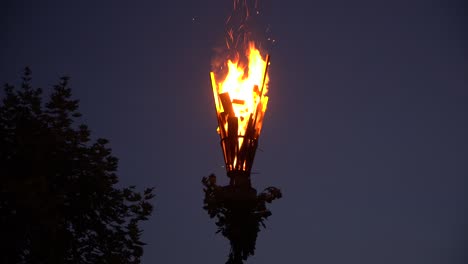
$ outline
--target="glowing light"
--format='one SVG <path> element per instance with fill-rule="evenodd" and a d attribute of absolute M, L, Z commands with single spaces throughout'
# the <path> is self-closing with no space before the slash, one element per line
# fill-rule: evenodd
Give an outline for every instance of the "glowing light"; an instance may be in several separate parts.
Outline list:
<path fill-rule="evenodd" d="M 246 55 L 248 59 L 248 65 L 243 65 L 238 61 L 227 60 L 228 73 L 220 82 L 212 71 L 210 74 L 212 83 L 215 105 L 218 118 L 218 131 L 223 143 L 223 151 L 226 163 L 230 167 L 228 170 L 236 169 L 241 170 L 250 169 L 248 165 L 249 161 L 241 151 L 257 141 L 261 131 L 264 114 L 267 108 L 268 99 L 267 95 L 269 78 L 267 72 L 269 61 L 269 57 L 263 58 L 253 42 L 250 42 Z"/>

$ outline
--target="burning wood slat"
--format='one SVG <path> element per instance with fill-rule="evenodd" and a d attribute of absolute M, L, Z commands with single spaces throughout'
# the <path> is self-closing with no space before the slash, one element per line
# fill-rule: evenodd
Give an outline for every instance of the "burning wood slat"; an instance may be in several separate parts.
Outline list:
<path fill-rule="evenodd" d="M 229 117 L 235 117 L 234 109 L 233 109 L 230 96 L 229 93 L 226 92 L 224 93 L 219 94 L 219 97 L 221 100 L 222 105 L 225 113 L 227 113 Z"/>
<path fill-rule="evenodd" d="M 227 172 L 237 172 L 250 176 L 250 172 L 252 167 L 265 112 L 268 100 L 267 94 L 269 56 L 267 55 L 264 60 L 252 42 L 248 56 L 249 65 L 239 65 L 239 61 L 235 62 L 227 61 L 228 73 L 223 81 L 217 81 L 214 72 L 210 73 L 218 121 L 218 130 L 220 137 Z"/>

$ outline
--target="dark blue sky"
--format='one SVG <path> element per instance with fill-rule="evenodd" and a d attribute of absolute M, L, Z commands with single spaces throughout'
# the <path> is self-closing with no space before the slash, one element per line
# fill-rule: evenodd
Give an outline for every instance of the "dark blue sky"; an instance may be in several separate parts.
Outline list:
<path fill-rule="evenodd" d="M 256 255 L 247 263 L 394 264 L 466 263 L 468 246 L 468 206 L 467 191 L 468 161 L 468 8 L 464 1 L 384 1 L 344 0 L 290 1 L 262 0 L 277 43 L 271 50 L 270 100 L 254 168 L 253 184 L 260 190 L 270 185 L 282 188 L 285 197 L 272 205 L 273 215 L 258 238 Z M 215 233 L 215 224 L 202 209 L 202 193 L 201 178 L 213 172 L 226 183 L 209 78 L 213 50 L 223 38 L 224 20 L 231 10 L 231 0 L 168 1 L 29 1 L 7 0 L 0 3 L 0 81 L 18 83 L 21 70 L 26 64 L 32 67 L 35 85 L 45 88 L 50 87 L 62 74 L 70 75 L 75 97 L 81 100 L 82 120 L 90 126 L 95 137 L 109 138 L 115 156 L 120 158 L 121 183 L 157 187 L 156 207 L 152 218 L 144 225 L 145 253 L 143 263 L 223 263 L 228 253 L 228 241 Z"/>

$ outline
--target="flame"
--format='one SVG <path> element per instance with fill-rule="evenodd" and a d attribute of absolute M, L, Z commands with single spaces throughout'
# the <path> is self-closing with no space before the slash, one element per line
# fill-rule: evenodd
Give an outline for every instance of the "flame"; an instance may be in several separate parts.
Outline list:
<path fill-rule="evenodd" d="M 265 76 L 266 65 L 266 59 L 263 58 L 253 42 L 250 42 L 247 53 L 248 61 L 248 66 L 241 65 L 238 61 L 234 62 L 229 59 L 227 63 L 228 69 L 228 73 L 223 81 L 217 83 L 213 73 L 212 74 L 212 83 L 217 111 L 219 114 L 223 110 L 218 98 L 219 94 L 225 93 L 229 94 L 235 115 L 238 119 L 239 125 L 238 132 L 241 136 L 245 135 L 250 115 L 255 115 L 256 109 L 259 103 L 262 107 L 261 111 L 263 114 L 266 110 L 268 101 L 267 95 L 269 78 L 267 73 Z"/>
<path fill-rule="evenodd" d="M 269 60 L 268 54 L 264 59 L 254 43 L 250 42 L 246 54 L 248 61 L 248 65 L 242 65 L 239 60 L 235 61 L 229 60 L 227 62 L 228 72 L 223 81 L 218 81 L 214 73 L 210 72 L 211 76 L 214 98 L 218 119 L 218 132 L 223 140 L 234 135 L 237 137 L 236 141 L 235 152 L 243 147 L 243 143 L 246 138 L 252 140 L 257 140 L 260 134 L 263 121 L 264 114 L 267 108 L 268 98 L 267 94 L 269 78 L 267 72 Z M 245 169 L 245 161 L 243 160 L 241 165 L 236 164 L 237 158 L 237 153 L 233 155 L 232 159 L 228 163 L 240 169 Z M 226 156 L 226 150 L 222 150 L 224 151 Z"/>

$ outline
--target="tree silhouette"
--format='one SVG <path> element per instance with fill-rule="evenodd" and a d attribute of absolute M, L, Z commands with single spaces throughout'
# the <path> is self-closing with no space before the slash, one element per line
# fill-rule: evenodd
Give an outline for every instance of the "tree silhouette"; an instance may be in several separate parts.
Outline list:
<path fill-rule="evenodd" d="M 116 188 L 118 178 L 116 174 L 118 159 L 112 155 L 106 139 L 90 140 L 90 131 L 85 124 L 77 125 L 77 120 L 81 115 L 78 111 L 78 100 L 71 99 L 71 91 L 67 77 L 61 78 L 46 102 L 42 101 L 42 90 L 31 86 L 31 71 L 26 67 L 19 89 L 6 83 L 0 104 L 0 263 L 139 263 L 143 253 L 140 222 L 146 220 L 153 210 L 149 200 L 154 197 L 153 188 L 144 189 L 143 193 L 136 192 L 134 187 Z"/>

